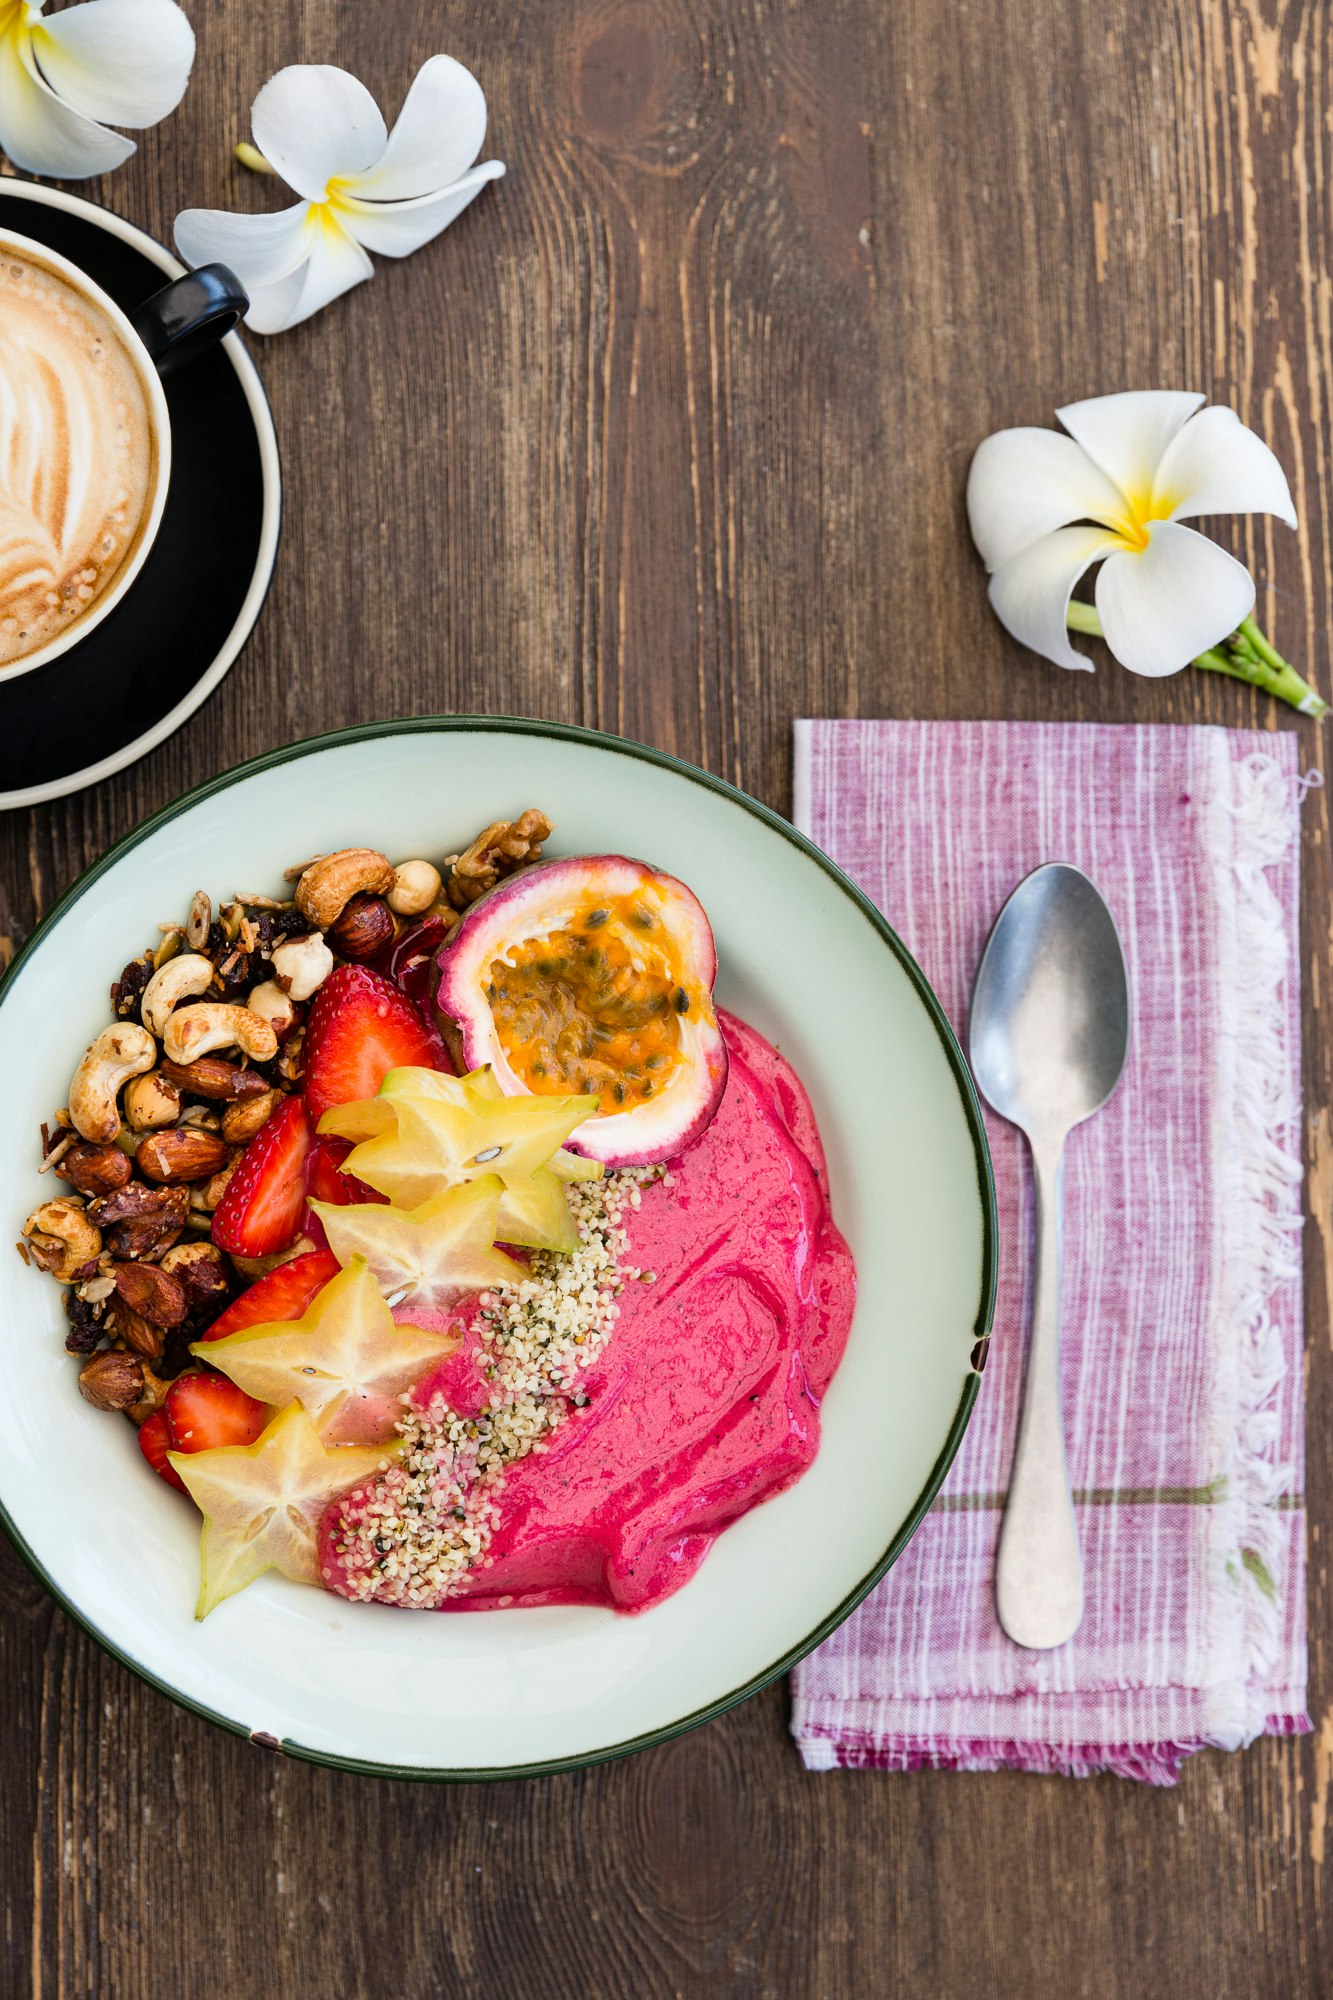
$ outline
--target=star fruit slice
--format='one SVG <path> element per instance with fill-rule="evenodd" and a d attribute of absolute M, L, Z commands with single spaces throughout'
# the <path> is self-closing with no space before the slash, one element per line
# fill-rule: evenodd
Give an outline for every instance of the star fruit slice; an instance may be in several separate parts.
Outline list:
<path fill-rule="evenodd" d="M 360 1140 L 341 1167 L 402 1206 L 415 1206 L 444 1189 L 493 1173 L 504 1185 L 497 1233 L 502 1241 L 565 1252 L 575 1250 L 579 1240 L 560 1182 L 598 1177 L 601 1168 L 564 1151 L 562 1142 L 597 1106 L 591 1096 L 505 1096 L 487 1069 L 459 1079 L 422 1069 L 404 1068 L 388 1073 L 376 1099 L 334 1109 L 321 1122 L 321 1131 Z"/>
<path fill-rule="evenodd" d="M 494 1175 L 451 1188 L 410 1210 L 376 1204 L 333 1205 L 313 1200 L 309 1205 L 324 1227 L 333 1253 L 345 1265 L 362 1256 L 391 1307 L 403 1304 L 416 1312 L 445 1313 L 467 1295 L 496 1285 L 521 1282 L 527 1274 L 523 1266 L 495 1248 L 502 1185 Z"/>
<path fill-rule="evenodd" d="M 401 1444 L 328 1446 L 298 1402 L 293 1402 L 272 1420 L 253 1445 L 221 1447 L 196 1453 L 169 1452 L 168 1459 L 203 1513 L 201 1589 L 195 1615 L 199 1620 L 269 1569 L 275 1569 L 295 1581 L 319 1587 L 318 1523 L 330 1500 L 367 1481 L 401 1453 Z"/>
<path fill-rule="evenodd" d="M 505 1142 L 507 1164 L 520 1169 L 527 1157 L 519 1152 L 518 1143 L 526 1129 L 539 1143 L 533 1164 L 547 1164 L 562 1182 L 600 1179 L 606 1170 L 602 1163 L 565 1150 L 562 1142 L 554 1152 L 546 1153 L 546 1142 L 553 1130 L 558 1130 L 559 1115 L 588 1100 L 578 1095 L 506 1094 L 488 1064 L 460 1078 L 421 1067 L 404 1066 L 387 1073 L 381 1084 L 381 1094 L 395 1104 L 404 1098 L 451 1104 L 463 1098 L 479 1117 L 491 1117 L 494 1106 L 517 1106 L 517 1124 Z M 567 1126 L 561 1141 L 573 1127 Z"/>
<path fill-rule="evenodd" d="M 396 1323 L 364 1258 L 356 1257 L 321 1289 L 300 1319 L 257 1323 L 220 1340 L 197 1343 L 192 1349 L 257 1400 L 277 1408 L 298 1400 L 325 1440 L 366 1442 L 389 1433 L 398 1414 L 397 1399 L 458 1344 L 456 1336 Z"/>

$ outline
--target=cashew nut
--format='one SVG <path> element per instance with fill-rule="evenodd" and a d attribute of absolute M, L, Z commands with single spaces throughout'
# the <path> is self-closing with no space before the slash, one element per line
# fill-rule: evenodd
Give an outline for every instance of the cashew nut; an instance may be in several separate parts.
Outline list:
<path fill-rule="evenodd" d="M 441 892 L 442 878 L 439 870 L 428 861 L 418 859 L 399 864 L 394 871 L 394 884 L 388 895 L 389 906 L 395 914 L 406 917 L 421 915 L 429 909 Z"/>
<path fill-rule="evenodd" d="M 144 990 L 141 1003 L 141 1016 L 146 1027 L 159 1037 L 163 1035 L 168 1017 L 181 1000 L 205 993 L 213 980 L 214 968 L 210 960 L 197 953 L 184 953 L 173 957 L 153 975 Z"/>
<path fill-rule="evenodd" d="M 166 1055 L 172 1063 L 187 1064 L 218 1049 L 236 1047 L 254 1061 L 270 1060 L 277 1053 L 277 1037 L 271 1025 L 245 1006 L 215 1002 L 190 1005 L 180 1008 L 169 1017 L 164 1030 L 163 1044 Z"/>
<path fill-rule="evenodd" d="M 135 1131 L 158 1130 L 175 1123 L 180 1111 L 181 1095 L 179 1088 L 155 1069 L 132 1080 L 125 1090 L 123 1107 L 126 1121 Z"/>
<path fill-rule="evenodd" d="M 311 997 L 334 968 L 333 954 L 320 934 L 314 933 L 305 937 L 289 940 L 278 946 L 272 953 L 272 965 L 276 981 L 294 1002 L 300 1003 Z"/>
<path fill-rule="evenodd" d="M 250 1010 L 269 1023 L 280 1040 L 292 1028 L 296 1019 L 296 1008 L 290 996 L 274 980 L 268 980 L 255 987 L 248 996 L 247 1004 Z"/>
<path fill-rule="evenodd" d="M 157 1044 L 148 1029 L 123 1021 L 104 1029 L 88 1048 L 71 1081 L 68 1106 L 72 1123 L 83 1138 L 104 1144 L 115 1139 L 121 1126 L 117 1100 L 120 1088 L 128 1079 L 150 1070 L 157 1058 Z"/>
<path fill-rule="evenodd" d="M 102 1245 L 102 1234 L 81 1205 L 67 1198 L 56 1198 L 41 1205 L 25 1222 L 22 1233 L 34 1262 L 60 1280 L 70 1282 L 99 1256 Z"/>
<path fill-rule="evenodd" d="M 395 871 L 384 854 L 369 849 L 347 849 L 322 857 L 308 865 L 298 881 L 295 892 L 297 906 L 315 929 L 325 930 L 335 922 L 352 896 L 362 892 L 385 896 L 393 888 Z"/>

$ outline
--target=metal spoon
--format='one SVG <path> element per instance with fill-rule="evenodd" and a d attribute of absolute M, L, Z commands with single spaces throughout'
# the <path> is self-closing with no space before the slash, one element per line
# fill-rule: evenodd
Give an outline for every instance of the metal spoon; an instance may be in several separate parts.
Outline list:
<path fill-rule="evenodd" d="M 1079 869 L 1060 863 L 1040 867 L 1019 885 L 1001 911 L 986 947 L 974 988 L 970 1024 L 970 1057 L 977 1084 L 996 1112 L 1025 1133 L 1032 1153 L 1037 1202 L 1037 1264 L 1023 1409 L 998 1553 L 995 1595 L 1000 1622 L 1012 1640 L 1033 1650 L 1058 1646 L 1077 1630 L 1083 1609 L 1082 1561 L 1067 1468 L 1061 1408 L 1059 1346 L 1064 1143 L 1071 1129 L 1100 1110 L 1120 1079 L 1128 1044 L 1130 1001 L 1123 951 L 1111 914 L 1092 882 Z"/>

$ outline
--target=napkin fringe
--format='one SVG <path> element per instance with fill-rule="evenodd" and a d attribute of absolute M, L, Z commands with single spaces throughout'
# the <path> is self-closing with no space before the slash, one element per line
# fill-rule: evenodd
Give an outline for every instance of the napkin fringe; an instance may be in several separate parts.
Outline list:
<path fill-rule="evenodd" d="M 1235 1643 L 1227 1620 L 1215 1618 L 1215 1699 L 1208 1742 L 1238 1748 L 1263 1732 L 1268 1716 L 1262 1690 L 1282 1643 L 1282 1609 L 1274 1579 L 1279 1575 L 1286 1530 L 1277 1503 L 1291 1490 L 1294 1468 L 1275 1459 L 1279 1427 L 1277 1393 L 1286 1371 L 1281 1330 L 1269 1314 L 1268 1299 L 1299 1267 L 1301 1162 L 1289 1149 L 1300 1107 L 1282 1079 L 1290 1065 L 1273 1061 L 1273 1043 L 1287 1015 L 1280 1002 L 1286 980 L 1299 976 L 1285 934 L 1284 913 L 1265 871 L 1283 859 L 1292 839 L 1291 776 L 1271 757 L 1258 752 L 1234 764 L 1221 743 L 1205 838 L 1219 880 L 1216 904 L 1220 922 L 1232 911 L 1231 934 L 1220 956 L 1217 1106 L 1212 1141 L 1224 1234 L 1223 1324 L 1217 1328 L 1218 1357 L 1235 1356 L 1234 1435 L 1216 1439 L 1217 1463 L 1232 1466 L 1217 1554 L 1226 1571 L 1213 1600 L 1220 1612 L 1230 1587 L 1244 1602 L 1243 1657 L 1232 1665 L 1225 1657 Z"/>
<path fill-rule="evenodd" d="M 887 1737 L 869 1735 L 859 1741 L 842 1731 L 835 1742 L 806 1729 L 799 1746 L 807 1770 L 868 1769 L 907 1772 L 926 1769 L 983 1771 L 1019 1769 L 1037 1774 L 1088 1777 L 1107 1774 L 1165 1787 L 1176 1784 L 1183 1761 L 1207 1743 L 1199 1738 L 1160 1742 L 1057 1744 L 1036 1740 L 938 1735 L 919 1737 L 897 1734 Z"/>

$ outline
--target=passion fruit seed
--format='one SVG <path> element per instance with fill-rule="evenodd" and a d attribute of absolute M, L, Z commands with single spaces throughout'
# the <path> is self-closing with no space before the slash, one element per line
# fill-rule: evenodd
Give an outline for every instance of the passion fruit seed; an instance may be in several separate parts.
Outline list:
<path fill-rule="evenodd" d="M 562 932 L 529 941 L 492 964 L 486 991 L 510 1065 L 530 1088 L 553 1087 L 598 1095 L 603 1111 L 625 1105 L 624 1078 L 638 1077 L 646 1066 L 659 1071 L 679 1060 L 677 1017 L 689 1007 L 688 996 L 661 973 L 638 964 L 625 944 L 612 936 L 605 945 L 577 947 L 574 932 Z M 640 1084 L 633 1094 L 641 1099 L 652 1094 L 652 1085 Z"/>

